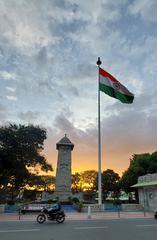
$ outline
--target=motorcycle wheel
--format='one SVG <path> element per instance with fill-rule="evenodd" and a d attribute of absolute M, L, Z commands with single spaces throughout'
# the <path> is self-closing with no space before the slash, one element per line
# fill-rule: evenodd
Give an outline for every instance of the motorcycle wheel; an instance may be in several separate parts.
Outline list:
<path fill-rule="evenodd" d="M 56 216 L 56 221 L 59 223 L 63 223 L 65 220 L 65 216 L 60 214 Z"/>
<path fill-rule="evenodd" d="M 37 217 L 37 222 L 40 223 L 40 224 L 45 222 L 46 218 L 47 217 L 43 214 L 39 214 Z"/>

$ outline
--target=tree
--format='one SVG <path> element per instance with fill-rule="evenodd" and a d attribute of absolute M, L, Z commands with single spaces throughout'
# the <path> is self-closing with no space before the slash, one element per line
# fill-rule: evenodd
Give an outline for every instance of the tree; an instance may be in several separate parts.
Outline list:
<path fill-rule="evenodd" d="M 149 173 L 156 173 L 157 171 L 157 151 L 155 152 L 153 152 L 150 157 L 150 162 L 148 170 Z"/>
<path fill-rule="evenodd" d="M 37 126 L 36 127 L 31 125 L 27 126 L 22 125 L 10 124 L 9 126 L 1 127 L 0 130 L 0 186 L 3 187 L 10 186 L 13 191 L 18 189 L 22 186 L 26 184 L 31 175 L 29 168 L 33 168 L 37 166 L 43 171 L 52 171 L 52 166 L 46 162 L 45 157 L 41 153 L 43 149 L 43 144 L 46 137 L 46 131 Z"/>
<path fill-rule="evenodd" d="M 30 187 L 37 190 L 51 191 L 54 190 L 54 183 L 55 179 L 54 176 L 48 175 L 36 175 L 32 174 L 29 179 L 27 183 L 26 188 L 28 188 L 29 190 Z"/>
<path fill-rule="evenodd" d="M 90 191 L 92 192 L 97 190 L 96 182 L 97 174 L 98 174 L 97 171 L 93 170 L 88 170 L 83 172 L 82 171 L 80 180 L 81 184 L 81 187 L 83 191 Z"/>
<path fill-rule="evenodd" d="M 105 170 L 107 171 L 103 171 L 102 176 L 102 192 L 104 196 L 105 200 L 108 195 L 110 191 L 111 192 L 113 197 L 117 197 L 119 193 L 119 182 L 120 176 L 112 170 L 110 169 Z"/>
<path fill-rule="evenodd" d="M 84 191 L 96 191 L 96 182 L 97 172 L 94 170 L 86 170 L 88 171 L 84 171 L 80 173 L 76 173 L 72 175 L 72 190 L 73 192 Z"/>
<path fill-rule="evenodd" d="M 150 155 L 149 153 L 146 153 L 142 154 L 134 154 L 130 160 L 130 165 L 128 169 L 124 172 L 121 178 L 120 183 L 122 189 L 127 192 L 131 192 L 134 190 L 130 187 L 138 182 L 138 177 L 146 174 L 156 172 L 157 170 L 157 165 L 155 161 L 154 160 L 157 155 L 157 154 L 154 154 Z"/>
<path fill-rule="evenodd" d="M 77 192 L 81 191 L 81 182 L 80 184 L 81 177 L 80 173 L 77 173 L 76 171 L 76 173 L 72 175 L 72 190 L 73 192 Z"/>

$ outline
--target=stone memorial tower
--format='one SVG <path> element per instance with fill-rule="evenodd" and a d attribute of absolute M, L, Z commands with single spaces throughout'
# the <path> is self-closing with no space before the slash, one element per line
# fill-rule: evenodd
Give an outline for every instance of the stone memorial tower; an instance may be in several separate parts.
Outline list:
<path fill-rule="evenodd" d="M 59 201 L 64 202 L 68 201 L 68 198 L 71 197 L 71 151 L 73 150 L 74 146 L 74 144 L 67 138 L 66 133 L 65 135 L 56 145 L 56 147 L 58 151 L 58 157 L 56 174 L 55 187 L 55 196 L 59 198 Z"/>

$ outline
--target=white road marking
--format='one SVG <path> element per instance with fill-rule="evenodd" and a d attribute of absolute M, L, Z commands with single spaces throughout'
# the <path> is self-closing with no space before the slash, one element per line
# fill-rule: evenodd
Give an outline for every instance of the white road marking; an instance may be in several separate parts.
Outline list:
<path fill-rule="evenodd" d="M 99 226 L 101 227 L 75 227 L 74 229 L 78 230 L 82 230 L 95 229 L 105 229 L 109 227 L 107 226 L 101 226 L 103 227 Z"/>
<path fill-rule="evenodd" d="M 152 224 L 154 225 L 136 225 L 136 227 L 157 227 L 157 224 Z"/>
<path fill-rule="evenodd" d="M 18 230 L 0 230 L 0 233 L 8 233 L 21 232 L 29 232 L 36 231 L 40 231 L 40 229 L 20 229 Z"/>

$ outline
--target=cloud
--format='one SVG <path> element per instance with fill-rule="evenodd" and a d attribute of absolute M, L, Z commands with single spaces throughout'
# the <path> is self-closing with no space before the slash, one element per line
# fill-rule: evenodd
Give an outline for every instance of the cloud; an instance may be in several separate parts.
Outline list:
<path fill-rule="evenodd" d="M 147 94 L 143 94 L 138 97 L 135 96 L 135 102 L 131 105 L 127 105 L 116 103 L 109 108 L 104 110 L 109 111 L 112 109 L 112 114 L 108 118 L 102 119 L 102 135 L 104 135 L 104 143 L 106 147 L 105 151 L 109 154 L 113 155 L 117 153 L 117 159 L 119 159 L 122 152 L 123 152 L 124 156 L 129 153 L 130 151 L 130 154 L 144 152 L 155 151 L 156 148 L 155 143 L 157 140 L 156 134 L 152 132 L 155 127 L 155 122 L 157 119 L 156 108 L 156 91 L 153 91 Z M 149 104 L 149 110 L 147 109 Z M 123 158 L 123 156 L 120 157 Z M 124 159 L 123 162 L 124 165 Z"/>
<path fill-rule="evenodd" d="M 5 80 L 15 80 L 16 78 L 16 77 L 15 73 L 11 73 L 6 71 L 0 71 L 0 78 L 4 79 Z"/>
<path fill-rule="evenodd" d="M 66 132 L 74 141 L 79 142 L 80 142 L 81 147 L 83 143 L 84 146 L 84 143 L 90 141 L 90 142 L 92 146 L 94 142 L 95 144 L 95 136 L 94 138 L 93 134 L 96 134 L 95 127 L 90 129 L 90 128 L 85 131 L 82 130 L 76 127 L 75 128 L 75 124 L 71 116 L 67 116 L 67 117 L 63 114 L 62 113 L 56 117 L 53 125 L 57 131 L 58 136 L 60 135 L 64 135 Z M 92 147 L 89 146 L 90 150 Z M 71 117 L 71 121 L 70 119 Z M 91 137 L 92 135 L 92 139 Z"/>
<path fill-rule="evenodd" d="M 5 122 L 7 115 L 7 108 L 3 105 L 0 103 L 0 124 L 6 123 Z"/>
<path fill-rule="evenodd" d="M 132 4 L 130 4 L 129 9 L 128 7 L 130 13 L 137 16 L 138 15 L 140 15 L 142 19 L 150 21 L 155 22 L 157 21 L 157 13 L 156 15 L 157 8 L 157 4 L 156 0 L 136 0 L 135 2 L 134 0 Z"/>
<path fill-rule="evenodd" d="M 70 121 L 63 115 L 62 114 L 58 116 L 57 116 L 55 120 L 54 125 L 60 132 L 65 132 L 65 133 L 69 131 L 72 132 L 74 131 L 74 127 Z"/>
<path fill-rule="evenodd" d="M 11 101 L 17 101 L 17 96 L 9 95 L 5 97 L 7 98 L 7 99 Z"/>
<path fill-rule="evenodd" d="M 6 87 L 7 90 L 11 92 L 15 92 L 17 90 L 15 88 L 11 87 Z"/>
<path fill-rule="evenodd" d="M 8 40 L 16 47 L 20 49 L 25 51 L 25 54 L 30 54 L 30 52 L 24 50 L 29 49 L 33 49 L 37 44 L 44 46 L 50 43 L 55 43 L 56 40 L 52 36 L 50 37 L 48 26 L 45 22 L 43 18 L 42 9 L 43 11 L 42 5 L 41 8 L 36 5 L 34 1 L 30 1 L 26 3 L 25 1 L 11 1 L 5 0 L 7 1 L 1 1 L 0 6 L 1 11 L 0 12 L 0 19 L 1 23 L 0 30 L 2 34 L 2 36 Z M 40 3 L 39 1 L 39 5 L 40 7 Z"/>
<path fill-rule="evenodd" d="M 41 67 L 46 65 L 47 63 L 48 65 L 48 56 L 47 49 L 44 45 L 44 47 L 40 48 L 36 57 L 36 62 L 40 67 L 41 65 Z"/>
<path fill-rule="evenodd" d="M 29 111 L 25 112 L 22 112 L 18 114 L 18 116 L 20 119 L 26 121 L 24 122 L 29 122 L 29 123 L 34 121 L 35 120 L 39 117 L 39 112 L 36 112 Z"/>

